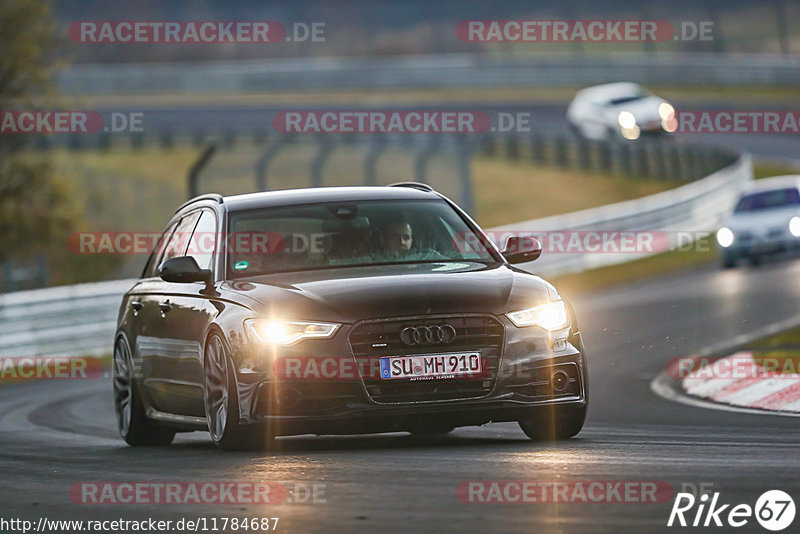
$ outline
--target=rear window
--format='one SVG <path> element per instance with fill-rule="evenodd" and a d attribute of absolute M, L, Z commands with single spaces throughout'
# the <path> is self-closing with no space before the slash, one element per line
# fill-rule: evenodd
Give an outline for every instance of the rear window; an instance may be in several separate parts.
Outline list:
<path fill-rule="evenodd" d="M 800 191 L 796 188 L 785 188 L 755 193 L 744 196 L 740 199 L 735 209 L 736 213 L 795 206 L 800 206 Z"/>

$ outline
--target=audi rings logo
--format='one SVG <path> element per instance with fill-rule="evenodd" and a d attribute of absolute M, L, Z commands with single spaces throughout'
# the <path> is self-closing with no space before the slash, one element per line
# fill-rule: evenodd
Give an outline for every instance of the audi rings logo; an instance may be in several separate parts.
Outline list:
<path fill-rule="evenodd" d="M 401 340 L 407 345 L 448 344 L 454 342 L 456 335 L 456 331 L 454 327 L 448 324 L 443 325 L 423 326 L 406 327 L 401 332 Z"/>

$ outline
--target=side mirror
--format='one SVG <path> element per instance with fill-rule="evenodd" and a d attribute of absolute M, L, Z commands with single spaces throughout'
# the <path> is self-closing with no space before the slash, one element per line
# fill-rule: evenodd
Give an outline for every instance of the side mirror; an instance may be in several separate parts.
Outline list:
<path fill-rule="evenodd" d="M 207 269 L 201 269 L 194 258 L 190 256 L 180 256 L 165 261 L 158 267 L 158 276 L 167 282 L 186 283 L 202 281 L 209 285 L 213 283 L 212 274 L 211 270 Z"/>
<path fill-rule="evenodd" d="M 532 237 L 520 236 L 509 236 L 506 241 L 505 247 L 502 253 L 509 263 L 514 264 L 528 262 L 538 259 L 542 252 L 542 246 L 538 239 Z"/>

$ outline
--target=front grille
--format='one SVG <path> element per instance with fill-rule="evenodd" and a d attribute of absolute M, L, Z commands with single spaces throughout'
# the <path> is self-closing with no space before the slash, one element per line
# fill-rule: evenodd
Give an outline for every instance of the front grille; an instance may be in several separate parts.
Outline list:
<path fill-rule="evenodd" d="M 356 326 L 350 334 L 349 341 L 353 354 L 357 361 L 368 394 L 375 401 L 385 403 L 421 402 L 483 397 L 490 393 L 495 383 L 503 345 L 504 326 L 491 316 L 466 316 L 431 316 L 363 322 Z M 375 373 L 362 371 L 378 369 L 378 358 L 386 356 L 403 356 L 468 351 L 480 351 L 484 371 L 479 377 L 426 380 L 397 379 L 383 380 Z M 401 332 L 405 327 L 450 325 L 456 330 L 456 337 L 451 343 L 427 344 L 412 346 L 406 345 L 401 338 Z"/>
<path fill-rule="evenodd" d="M 768 234 L 767 234 L 769 238 L 784 236 L 782 235 L 786 234 L 786 229 L 782 227 L 773 227 L 768 230 Z"/>

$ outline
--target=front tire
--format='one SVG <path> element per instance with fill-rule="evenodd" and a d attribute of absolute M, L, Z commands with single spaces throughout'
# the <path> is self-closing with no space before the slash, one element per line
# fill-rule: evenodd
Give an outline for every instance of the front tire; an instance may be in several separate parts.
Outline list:
<path fill-rule="evenodd" d="M 556 408 L 550 414 L 546 408 L 540 412 L 534 414 L 529 418 L 519 420 L 518 423 L 523 432 L 533 441 L 554 441 L 568 439 L 578 434 L 584 425 L 586 414 L 586 406 L 567 410 L 560 410 Z"/>
<path fill-rule="evenodd" d="M 114 404 L 120 436 L 131 446 L 162 446 L 169 445 L 174 439 L 175 431 L 161 426 L 147 418 L 145 409 L 136 383 L 132 356 L 128 343 L 121 337 L 115 344 L 112 364 Z"/>
<path fill-rule="evenodd" d="M 207 425 L 212 442 L 221 450 L 262 450 L 272 445 L 272 436 L 266 429 L 256 426 L 240 425 L 238 394 L 234 368 L 227 345 L 218 333 L 214 333 L 207 339 L 204 361 L 204 399 Z"/>
<path fill-rule="evenodd" d="M 720 260 L 720 265 L 722 269 L 730 269 L 736 266 L 737 260 L 736 256 L 732 254 L 728 253 L 722 253 Z"/>

